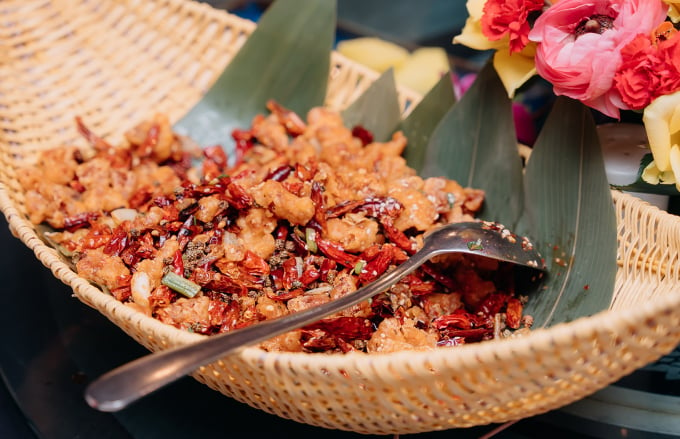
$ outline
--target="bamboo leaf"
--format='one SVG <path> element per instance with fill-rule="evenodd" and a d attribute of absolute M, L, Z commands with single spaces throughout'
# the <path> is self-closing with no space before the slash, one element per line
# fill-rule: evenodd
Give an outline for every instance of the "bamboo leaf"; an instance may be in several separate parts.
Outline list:
<path fill-rule="evenodd" d="M 442 76 L 440 80 L 425 96 L 402 122 L 399 127 L 408 139 L 408 145 L 404 153 L 409 166 L 420 172 L 423 166 L 424 158 L 431 135 L 439 122 L 449 109 L 455 104 L 456 100 L 450 73 Z"/>
<path fill-rule="evenodd" d="M 615 216 L 598 136 L 590 111 L 579 102 L 559 97 L 538 138 L 526 168 L 525 179 L 525 212 L 517 232 L 531 236 L 545 259 L 549 272 L 544 291 L 531 297 L 525 311 L 534 317 L 536 326 L 544 327 L 594 314 L 609 307 L 614 289 L 617 241 Z"/>
<path fill-rule="evenodd" d="M 401 116 L 395 79 L 393 69 L 388 69 L 375 81 L 346 109 L 342 113 L 343 120 L 349 128 L 360 125 L 372 132 L 376 141 L 388 141 L 400 122 Z"/>
<path fill-rule="evenodd" d="M 271 4 L 259 20 L 257 27 L 204 97 L 175 126 L 178 132 L 190 137 L 202 146 L 222 144 L 229 151 L 232 147 L 231 131 L 236 128 L 248 127 L 256 114 L 266 112 L 266 102 L 271 99 L 300 114 L 304 114 L 314 106 L 323 105 L 330 69 L 330 56 L 334 40 L 336 5 L 334 0 L 313 1 L 301 0 L 277 0 Z"/>
<path fill-rule="evenodd" d="M 433 132 L 424 157 L 421 175 L 425 177 L 443 175 L 456 180 L 462 185 L 486 190 L 486 201 L 480 216 L 485 219 L 500 222 L 512 229 L 519 219 L 522 209 L 522 163 L 518 153 L 511 105 L 506 92 L 492 65 L 488 64 L 479 74 L 473 85 L 463 96 L 443 117 Z"/>

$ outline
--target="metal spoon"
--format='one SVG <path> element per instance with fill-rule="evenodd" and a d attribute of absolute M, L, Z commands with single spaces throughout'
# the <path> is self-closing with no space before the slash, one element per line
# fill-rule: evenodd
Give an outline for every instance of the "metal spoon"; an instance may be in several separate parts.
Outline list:
<path fill-rule="evenodd" d="M 193 372 L 203 365 L 213 362 L 238 349 L 315 322 L 322 318 L 347 308 L 386 290 L 434 256 L 449 253 L 463 253 L 474 254 L 518 265 L 521 278 L 517 282 L 528 281 L 527 285 L 534 284 L 544 276 L 542 258 L 527 239 L 513 235 L 505 228 L 495 223 L 485 222 L 464 222 L 450 224 L 436 230 L 427 235 L 422 248 L 406 261 L 370 284 L 344 296 L 322 305 L 219 335 L 209 337 L 196 343 L 151 354 L 121 366 L 103 375 L 88 386 L 84 396 L 90 406 L 100 411 L 113 412 L 123 409 L 131 403 Z"/>

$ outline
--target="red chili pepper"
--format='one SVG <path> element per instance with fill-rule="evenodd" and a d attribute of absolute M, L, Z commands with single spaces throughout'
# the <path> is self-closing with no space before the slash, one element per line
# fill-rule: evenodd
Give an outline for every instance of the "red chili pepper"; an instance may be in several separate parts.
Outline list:
<path fill-rule="evenodd" d="M 270 272 L 270 267 L 266 260 L 249 250 L 246 250 L 244 258 L 241 264 L 242 269 L 249 274 L 253 276 L 267 276 Z"/>
<path fill-rule="evenodd" d="M 352 136 L 360 139 L 363 146 L 365 146 L 373 142 L 374 137 L 372 133 L 361 125 L 356 125 L 352 130 Z"/>
<path fill-rule="evenodd" d="M 227 198 L 230 204 L 236 208 L 236 209 L 241 210 L 251 207 L 254 203 L 253 199 L 247 192 L 243 187 L 236 183 L 230 182 L 227 186 L 227 191 L 228 193 Z"/>
<path fill-rule="evenodd" d="M 284 224 L 280 224 L 277 228 L 274 235 L 276 240 L 280 240 L 284 241 L 287 239 L 289 232 L 288 226 Z"/>
<path fill-rule="evenodd" d="M 91 221 L 95 221 L 100 215 L 96 212 L 83 212 L 70 217 L 64 218 L 64 229 L 70 231 L 74 231 L 85 226 L 89 225 Z"/>
<path fill-rule="evenodd" d="M 424 263 L 420 268 L 423 272 L 427 274 L 431 277 L 438 283 L 442 285 L 451 291 L 455 291 L 459 289 L 459 287 L 454 279 L 445 275 L 440 272 L 430 263 Z"/>
<path fill-rule="evenodd" d="M 178 249 L 173 256 L 172 264 L 172 271 L 176 274 L 180 276 L 184 276 L 184 263 L 182 258 L 182 254 L 181 250 Z"/>
<path fill-rule="evenodd" d="M 327 257 L 348 268 L 353 268 L 359 260 L 357 256 L 345 252 L 341 245 L 335 242 L 320 238 L 317 237 L 316 241 L 318 249 Z"/>
<path fill-rule="evenodd" d="M 362 317 L 356 317 L 342 316 L 344 317 L 329 318 L 323 319 L 310 325 L 304 327 L 304 329 L 309 330 L 319 329 L 340 338 L 347 340 L 369 340 L 375 330 L 370 320 Z"/>
<path fill-rule="evenodd" d="M 391 247 L 388 247 L 371 260 L 366 263 L 361 272 L 358 279 L 361 284 L 372 282 L 385 272 L 392 262 L 392 252 Z"/>
<path fill-rule="evenodd" d="M 284 164 L 274 169 L 270 170 L 266 176 L 265 176 L 264 180 L 271 180 L 279 182 L 283 182 L 285 180 L 290 176 L 294 169 L 288 164 Z"/>
<path fill-rule="evenodd" d="M 108 255 L 113 256 L 119 256 L 125 249 L 128 246 L 129 242 L 128 232 L 120 226 L 113 230 L 112 236 L 108 243 L 104 247 L 103 252 Z"/>
<path fill-rule="evenodd" d="M 308 266 L 303 272 L 299 279 L 300 282 L 305 286 L 306 286 L 317 280 L 321 277 L 321 271 L 313 266 Z"/>
<path fill-rule="evenodd" d="M 320 266 L 320 279 L 325 282 L 328 281 L 328 277 L 330 272 L 334 271 L 337 267 L 337 262 L 333 260 L 328 258 L 324 258 Z"/>
<path fill-rule="evenodd" d="M 409 275 L 402 281 L 409 286 L 410 293 L 414 296 L 421 296 L 433 293 L 436 291 L 435 285 L 437 285 L 432 281 L 426 281 L 420 278 L 415 275 Z"/>
<path fill-rule="evenodd" d="M 83 249 L 93 249 L 98 248 L 107 244 L 110 240 L 112 236 L 112 232 L 109 226 L 93 223 L 88 232 L 82 240 L 81 239 Z"/>
<path fill-rule="evenodd" d="M 407 254 L 412 255 L 414 254 L 416 250 L 413 242 L 401 231 L 392 225 L 390 221 L 380 221 L 387 238 L 398 247 L 406 252 Z"/>
<path fill-rule="evenodd" d="M 88 141 L 88 143 L 98 151 L 107 151 L 114 148 L 102 138 L 93 133 L 84 123 L 80 116 L 76 116 L 75 119 L 77 127 L 78 132 Z"/>
<path fill-rule="evenodd" d="M 283 288 L 287 290 L 292 289 L 295 283 L 299 282 L 299 277 L 296 258 L 290 258 L 283 262 L 282 266 L 283 272 L 282 280 Z"/>
<path fill-rule="evenodd" d="M 323 187 L 318 181 L 314 181 L 312 185 L 310 197 L 314 205 L 315 210 L 313 219 L 318 223 L 322 230 L 326 229 L 327 220 L 325 210 L 325 204 L 323 194 Z"/>
<path fill-rule="evenodd" d="M 469 329 L 473 328 L 473 324 L 468 313 L 462 312 L 455 313 L 438 317 L 432 321 L 432 325 L 437 329 L 441 331 L 451 327 L 458 329 Z"/>
<path fill-rule="evenodd" d="M 152 190 L 150 186 L 145 186 L 140 188 L 132 195 L 128 201 L 131 209 L 137 209 L 151 200 L 152 194 Z"/>
<path fill-rule="evenodd" d="M 481 313 L 487 316 L 492 317 L 501 312 L 501 311 L 506 305 L 508 301 L 509 297 L 505 294 L 492 293 L 488 295 L 480 302 L 475 311 L 478 313 Z"/>

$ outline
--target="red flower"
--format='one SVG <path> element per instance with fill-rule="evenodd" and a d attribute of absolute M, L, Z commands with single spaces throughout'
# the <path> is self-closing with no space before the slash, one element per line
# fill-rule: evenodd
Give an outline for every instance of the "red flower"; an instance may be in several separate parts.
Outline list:
<path fill-rule="evenodd" d="M 530 25 L 528 21 L 528 17 L 531 12 L 541 10 L 544 5 L 544 0 L 487 0 L 483 9 L 483 15 L 481 20 L 482 32 L 489 40 L 496 41 L 508 35 L 509 41 L 510 52 L 513 53 L 523 50 L 529 41 L 528 36 L 530 29 Z"/>
<path fill-rule="evenodd" d="M 680 33 L 676 32 L 669 34 L 668 38 L 657 38 L 658 32 L 653 32 L 652 38 L 641 33 L 622 49 L 622 62 L 615 75 L 614 82 L 623 102 L 632 109 L 643 109 L 659 96 L 670 94 L 680 89 Z"/>

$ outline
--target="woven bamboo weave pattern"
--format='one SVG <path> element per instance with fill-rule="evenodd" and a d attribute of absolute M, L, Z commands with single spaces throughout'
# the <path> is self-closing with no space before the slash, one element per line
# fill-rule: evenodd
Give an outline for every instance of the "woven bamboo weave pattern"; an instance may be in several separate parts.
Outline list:
<path fill-rule="evenodd" d="M 406 434 L 508 421 L 546 412 L 584 397 L 671 351 L 680 341 L 680 267 L 680 223 L 677 218 L 623 193 L 611 192 L 618 220 L 618 271 L 612 309 L 587 318 L 537 331 L 528 336 L 424 353 L 317 355 L 265 352 L 252 348 L 202 368 L 194 376 L 215 390 L 266 412 L 312 425 L 371 434 Z M 45 245 L 26 218 L 23 197 L 16 178 L 16 168 L 31 163 L 38 151 L 66 143 L 80 142 L 72 119 L 80 115 L 94 131 L 114 141 L 134 124 L 160 111 L 176 121 L 201 97 L 254 29 L 254 24 L 200 3 L 178 0 L 6 0 L 0 3 L 0 206 L 12 230 L 58 278 L 73 288 L 78 299 L 98 310 L 150 351 L 190 343 L 202 337 L 170 327 L 127 307 L 78 276 L 53 249 Z M 327 103 L 334 108 L 346 107 L 376 78 L 376 74 L 334 54 Z M 403 89 L 400 98 L 404 109 L 420 97 Z"/>

